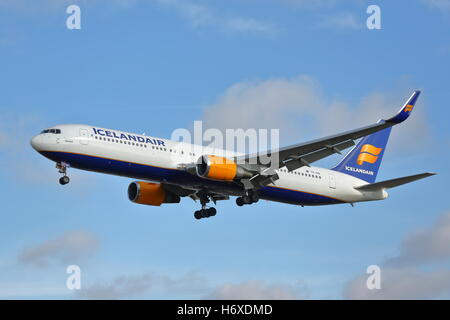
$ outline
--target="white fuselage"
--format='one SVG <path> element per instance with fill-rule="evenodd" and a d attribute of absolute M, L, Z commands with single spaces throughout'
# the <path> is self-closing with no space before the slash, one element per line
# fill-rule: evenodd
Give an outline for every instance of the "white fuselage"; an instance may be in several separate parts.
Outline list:
<path fill-rule="evenodd" d="M 152 137 L 85 125 L 59 125 L 49 129 L 59 129 L 60 133 L 51 132 L 39 134 L 32 139 L 31 144 L 37 151 L 55 162 L 64 163 L 69 166 L 85 170 L 117 175 L 138 179 L 169 183 L 192 189 L 200 189 L 204 188 L 232 196 L 242 194 L 243 190 L 233 182 L 213 181 L 185 171 L 183 165 L 196 163 L 201 155 L 217 155 L 240 156 L 237 153 Z M 279 177 L 275 182 L 261 189 L 261 198 L 274 201 L 303 205 L 317 205 L 355 202 L 386 199 L 387 193 L 383 190 L 368 192 L 357 191 L 354 187 L 363 185 L 367 182 L 346 174 L 331 170 L 312 166 L 302 168 L 289 172 L 284 168 L 277 170 Z"/>

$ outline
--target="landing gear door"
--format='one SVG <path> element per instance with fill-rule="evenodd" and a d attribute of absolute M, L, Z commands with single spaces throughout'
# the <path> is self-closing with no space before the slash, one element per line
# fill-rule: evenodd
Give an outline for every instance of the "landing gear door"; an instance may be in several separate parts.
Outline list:
<path fill-rule="evenodd" d="M 80 141 L 79 139 L 80 143 L 80 144 L 85 145 L 89 144 L 88 143 L 88 133 L 87 129 L 84 129 L 80 128 Z"/>
<path fill-rule="evenodd" d="M 334 189 L 336 189 L 336 180 L 334 175 L 333 174 L 329 174 L 329 188 Z"/>

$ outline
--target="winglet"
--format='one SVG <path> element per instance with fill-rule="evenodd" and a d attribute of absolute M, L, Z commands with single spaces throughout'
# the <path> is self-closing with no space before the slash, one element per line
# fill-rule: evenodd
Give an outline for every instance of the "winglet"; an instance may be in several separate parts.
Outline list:
<path fill-rule="evenodd" d="M 416 90 L 406 102 L 404 105 L 395 116 L 390 118 L 384 121 L 397 124 L 402 122 L 408 118 L 421 92 L 422 91 Z"/>

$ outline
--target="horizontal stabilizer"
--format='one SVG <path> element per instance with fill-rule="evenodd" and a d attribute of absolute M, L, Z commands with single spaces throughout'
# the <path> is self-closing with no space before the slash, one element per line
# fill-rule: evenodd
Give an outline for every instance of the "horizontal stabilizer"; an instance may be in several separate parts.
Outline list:
<path fill-rule="evenodd" d="M 421 179 L 437 174 L 435 173 L 423 173 L 419 174 L 388 180 L 378 182 L 364 185 L 355 187 L 354 188 L 361 191 L 375 191 L 380 189 L 387 188 L 386 189 L 395 187 L 408 183 Z"/>

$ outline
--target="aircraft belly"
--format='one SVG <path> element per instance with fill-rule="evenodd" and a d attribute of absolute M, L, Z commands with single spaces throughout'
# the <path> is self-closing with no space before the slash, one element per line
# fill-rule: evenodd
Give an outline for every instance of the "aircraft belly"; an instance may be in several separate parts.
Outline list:
<path fill-rule="evenodd" d="M 146 153 L 139 150 L 135 153 L 125 152 L 120 150 L 89 145 L 86 149 L 86 154 L 81 154 L 79 148 L 60 148 L 54 151 L 42 152 L 44 156 L 56 162 L 63 161 L 69 163 L 71 167 L 89 171 L 93 171 L 138 179 L 170 183 L 194 189 L 204 188 L 210 191 L 234 196 L 241 195 L 243 191 L 239 185 L 232 182 L 216 181 L 202 178 L 184 171 L 178 170 L 171 159 L 156 156 L 151 152 Z M 347 202 L 339 191 L 334 189 L 329 189 L 326 185 L 303 182 L 283 177 L 274 184 L 259 189 L 260 199 L 302 205 L 321 205 Z"/>

